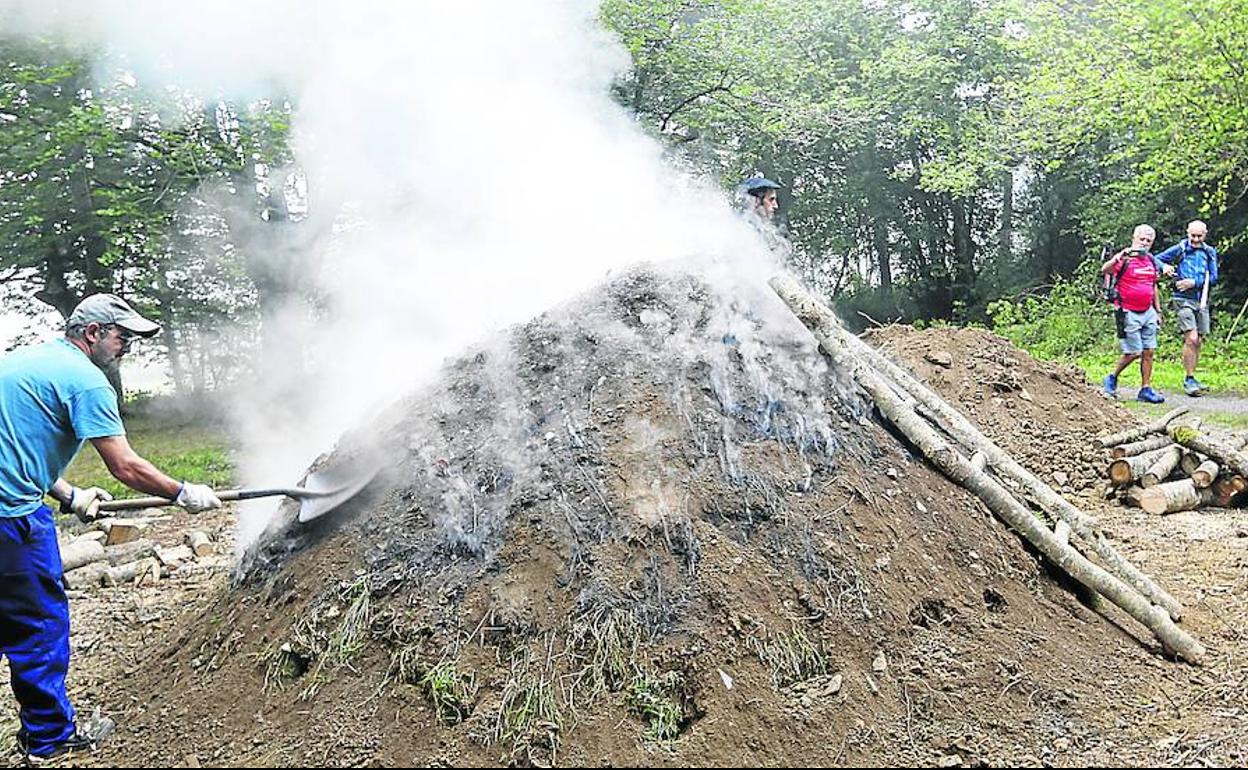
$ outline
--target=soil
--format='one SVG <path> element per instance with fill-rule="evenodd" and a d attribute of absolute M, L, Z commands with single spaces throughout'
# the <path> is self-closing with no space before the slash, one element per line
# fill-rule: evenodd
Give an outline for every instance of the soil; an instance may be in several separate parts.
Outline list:
<path fill-rule="evenodd" d="M 768 294 L 719 290 L 701 279 L 641 269 L 451 362 L 436 385 L 413 395 L 359 435 L 382 436 L 384 475 L 357 499 L 312 525 L 296 525 L 291 507 L 234 568 L 224 559 L 154 586 L 99 589 L 73 598 L 75 654 L 69 687 L 80 708 L 98 705 L 118 720 L 119 731 L 98 753 L 73 761 L 88 765 L 656 765 L 671 766 L 1248 765 L 1248 644 L 1248 513 L 1218 509 L 1154 518 L 1102 498 L 1105 458 L 1092 439 L 1136 422 L 1076 370 L 1039 362 L 983 330 L 886 328 L 869 337 L 939 391 L 1023 463 L 1100 520 L 1121 550 L 1186 605 L 1183 625 L 1210 650 L 1203 668 L 1168 660 L 1147 631 L 1113 608 L 1090 602 L 967 494 L 927 465 L 873 416 L 862 396 L 824 363 L 808 333 Z M 180 513 L 154 531 L 172 543 L 188 524 Z M 361 437 L 346 437 L 335 456 L 361 452 Z"/>

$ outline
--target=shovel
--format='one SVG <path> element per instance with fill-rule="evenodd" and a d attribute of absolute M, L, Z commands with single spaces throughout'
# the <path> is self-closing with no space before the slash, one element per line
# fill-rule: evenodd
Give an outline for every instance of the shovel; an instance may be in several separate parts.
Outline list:
<path fill-rule="evenodd" d="M 377 464 L 355 462 L 325 468 L 308 475 L 302 487 L 250 488 L 218 491 L 216 496 L 224 502 L 276 496 L 283 496 L 300 500 L 299 522 L 304 523 L 314 520 L 343 504 L 360 492 L 377 474 Z M 98 508 L 102 512 L 128 510 L 175 505 L 173 500 L 161 497 L 144 497 L 113 500 L 102 502 Z"/>

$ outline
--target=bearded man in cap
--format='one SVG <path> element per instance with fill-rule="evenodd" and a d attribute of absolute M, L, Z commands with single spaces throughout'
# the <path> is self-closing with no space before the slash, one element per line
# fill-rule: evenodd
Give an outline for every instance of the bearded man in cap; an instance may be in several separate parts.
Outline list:
<path fill-rule="evenodd" d="M 69 615 L 53 511 L 43 502 L 46 494 L 60 502 L 61 511 L 91 521 L 110 494 L 100 488 L 77 489 L 60 477 L 82 444 L 90 440 L 114 477 L 133 490 L 170 499 L 193 514 L 222 506 L 210 487 L 173 479 L 136 453 L 126 439 L 117 397 L 103 371 L 123 356 L 135 340 L 156 334 L 160 326 L 136 313 L 125 301 L 111 294 L 97 294 L 84 299 L 68 318 L 64 338 L 22 348 L 0 358 L 0 650 L 9 660 L 12 687 L 20 708 L 19 746 L 33 762 L 93 747 L 114 728 L 107 716 L 79 727 L 64 685 L 69 663 Z"/>
<path fill-rule="evenodd" d="M 782 186 L 762 176 L 753 176 L 741 182 L 738 189 L 745 197 L 748 211 L 762 222 L 770 223 L 774 218 L 779 206 L 777 192 Z"/>

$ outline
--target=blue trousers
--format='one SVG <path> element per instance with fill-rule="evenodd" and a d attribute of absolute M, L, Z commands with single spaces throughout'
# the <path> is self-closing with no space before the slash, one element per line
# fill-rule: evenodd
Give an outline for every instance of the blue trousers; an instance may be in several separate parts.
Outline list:
<path fill-rule="evenodd" d="M 20 706 L 20 717 L 29 752 L 35 755 L 47 754 L 74 734 L 75 713 L 66 691 L 66 677 L 69 665 L 69 607 L 62 581 L 62 566 L 53 515 L 50 508 L 43 506 L 34 513 L 20 517 L 0 517 L 0 652 L 8 657 L 13 691 Z"/>

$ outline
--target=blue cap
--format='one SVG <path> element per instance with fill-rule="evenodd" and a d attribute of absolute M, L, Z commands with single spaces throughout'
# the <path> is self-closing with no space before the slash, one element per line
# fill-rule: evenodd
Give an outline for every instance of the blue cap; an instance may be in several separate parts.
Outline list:
<path fill-rule="evenodd" d="M 743 191 L 747 193 L 754 194 L 759 191 L 769 189 L 781 189 L 782 186 L 761 176 L 753 176 L 743 181 L 740 186 Z"/>

